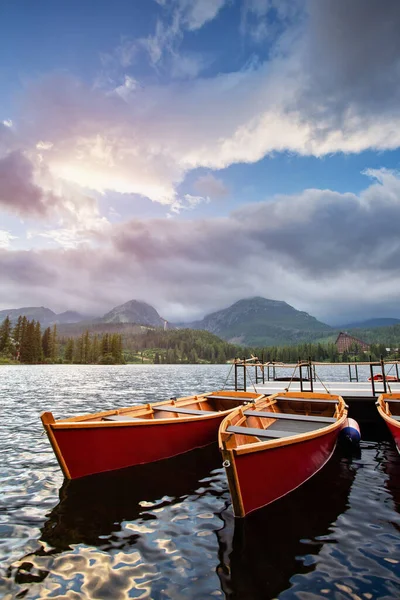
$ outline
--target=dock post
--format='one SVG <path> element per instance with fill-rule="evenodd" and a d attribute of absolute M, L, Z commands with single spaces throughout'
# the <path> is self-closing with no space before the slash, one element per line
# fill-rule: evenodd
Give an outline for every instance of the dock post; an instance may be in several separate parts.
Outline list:
<path fill-rule="evenodd" d="M 234 361 L 235 371 L 234 373 L 235 377 L 235 391 L 238 391 L 238 381 L 237 364 L 237 360 L 235 357 Z"/>
<path fill-rule="evenodd" d="M 261 356 L 262 368 L 262 382 L 264 385 L 265 381 L 265 376 L 264 359 L 264 354 L 263 351 Z"/>
<path fill-rule="evenodd" d="M 303 386 L 302 369 L 301 359 L 302 358 L 298 357 L 299 371 L 300 385 L 300 389 L 302 393 L 303 391 Z"/>
<path fill-rule="evenodd" d="M 383 359 L 383 358 L 382 354 L 380 357 L 380 361 L 382 373 L 383 381 L 384 393 L 387 393 L 386 374 L 385 371 L 385 367 Z"/>
<path fill-rule="evenodd" d="M 246 372 L 246 360 L 244 356 L 243 361 L 243 370 L 244 368 L 243 375 L 243 387 L 245 392 L 247 391 L 246 378 L 247 373 Z"/>
<path fill-rule="evenodd" d="M 371 357 L 371 354 L 370 356 L 370 376 L 372 388 L 372 393 L 374 397 L 375 395 L 375 384 L 373 368 Z"/>

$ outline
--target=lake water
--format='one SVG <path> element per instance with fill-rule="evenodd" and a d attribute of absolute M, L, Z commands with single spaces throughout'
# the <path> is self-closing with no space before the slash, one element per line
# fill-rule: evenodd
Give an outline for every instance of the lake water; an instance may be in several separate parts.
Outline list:
<path fill-rule="evenodd" d="M 65 483 L 40 421 L 40 412 L 51 410 L 56 418 L 223 388 L 229 374 L 229 366 L 128 365 L 124 366 L 48 366 L 0 366 L 0 598 L 84 598 L 121 600 L 127 598 L 174 599 L 226 598 L 236 600 L 341 598 L 346 599 L 400 599 L 400 459 L 389 437 L 380 438 L 369 432 L 358 454 L 344 456 L 339 450 L 315 477 L 285 498 L 235 524 L 227 484 L 218 451 L 214 446 L 169 460 Z M 231 378 L 225 387 L 233 388 Z"/>

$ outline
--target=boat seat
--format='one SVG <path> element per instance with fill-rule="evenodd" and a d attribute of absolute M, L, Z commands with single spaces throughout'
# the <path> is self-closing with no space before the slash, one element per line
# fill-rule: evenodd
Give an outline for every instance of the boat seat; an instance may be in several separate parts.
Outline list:
<path fill-rule="evenodd" d="M 340 400 L 335 400 L 320 398 L 305 398 L 287 397 L 281 396 L 283 397 L 275 397 L 274 399 L 278 401 L 293 401 L 306 402 L 317 403 L 338 404 Z"/>
<path fill-rule="evenodd" d="M 400 416 L 395 415 L 391 415 L 389 416 L 395 420 L 400 422 Z"/>
<path fill-rule="evenodd" d="M 206 395 L 205 398 L 208 399 L 228 400 L 242 402 L 240 403 L 249 402 L 254 402 L 254 399 L 250 397 L 246 398 L 247 397 L 240 397 L 212 395 Z"/>
<path fill-rule="evenodd" d="M 194 409 L 189 409 L 173 406 L 164 405 L 166 406 L 153 407 L 153 411 L 163 411 L 175 413 L 179 413 L 193 415 L 204 415 L 219 414 L 215 411 L 211 411 Z"/>
<path fill-rule="evenodd" d="M 253 436 L 256 436 L 260 438 L 267 438 L 271 439 L 276 438 L 290 437 L 296 434 L 295 432 L 283 431 L 269 431 L 269 429 L 263 429 L 246 427 L 238 426 L 230 426 L 225 430 L 229 433 L 232 433 Z"/>
<path fill-rule="evenodd" d="M 327 423 L 333 423 L 338 420 L 334 417 L 319 416 L 303 415 L 295 414 L 279 413 L 263 411 L 251 410 L 244 411 L 244 415 L 249 416 L 264 417 L 269 418 L 273 418 L 281 420 L 286 420 L 305 421 Z"/>
<path fill-rule="evenodd" d="M 141 420 L 143 418 L 137 417 L 133 417 L 122 415 L 108 415 L 110 416 L 105 416 L 101 419 L 104 421 L 121 421 L 121 422 Z"/>

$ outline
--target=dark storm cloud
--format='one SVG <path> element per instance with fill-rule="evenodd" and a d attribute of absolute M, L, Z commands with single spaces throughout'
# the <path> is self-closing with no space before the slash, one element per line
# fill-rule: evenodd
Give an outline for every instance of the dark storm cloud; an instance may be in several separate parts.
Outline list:
<path fill-rule="evenodd" d="M 356 109 L 357 115 L 384 109 L 399 112 L 400 86 L 400 2 L 396 0 L 387 0 L 383 3 L 379 0 L 309 0 L 309 19 L 300 51 L 302 69 L 307 82 L 303 96 L 303 103 L 317 117 L 321 111 L 333 119 L 339 115 L 343 118 L 348 116 L 347 111 Z"/>
<path fill-rule="evenodd" d="M 281 197 L 273 202 L 266 202 L 236 211 L 233 216 L 244 224 L 251 238 L 260 242 L 266 251 L 278 254 L 288 267 L 306 271 L 310 277 L 339 273 L 343 270 L 350 269 L 360 272 L 376 268 L 386 271 L 399 271 L 400 249 L 399 225 L 400 221 L 400 181 L 389 173 L 384 173 L 383 178 L 385 185 L 374 184 L 358 196 L 351 194 L 341 194 L 326 190 L 307 190 L 295 197 Z"/>

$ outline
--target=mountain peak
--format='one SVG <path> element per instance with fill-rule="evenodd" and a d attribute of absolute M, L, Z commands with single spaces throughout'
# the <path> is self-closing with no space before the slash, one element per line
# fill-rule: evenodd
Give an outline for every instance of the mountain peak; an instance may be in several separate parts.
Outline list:
<path fill-rule="evenodd" d="M 234 343 L 257 346 L 258 345 L 293 344 L 316 339 L 331 329 L 328 325 L 320 322 L 305 312 L 299 311 L 283 301 L 273 300 L 257 296 L 240 300 L 229 307 L 208 315 L 201 320 L 186 326 L 198 329 L 204 329 Z"/>
<path fill-rule="evenodd" d="M 133 299 L 125 303 L 114 308 L 102 317 L 101 322 L 108 323 L 132 323 L 155 327 L 164 327 L 164 321 L 153 307 L 145 302 Z"/>

